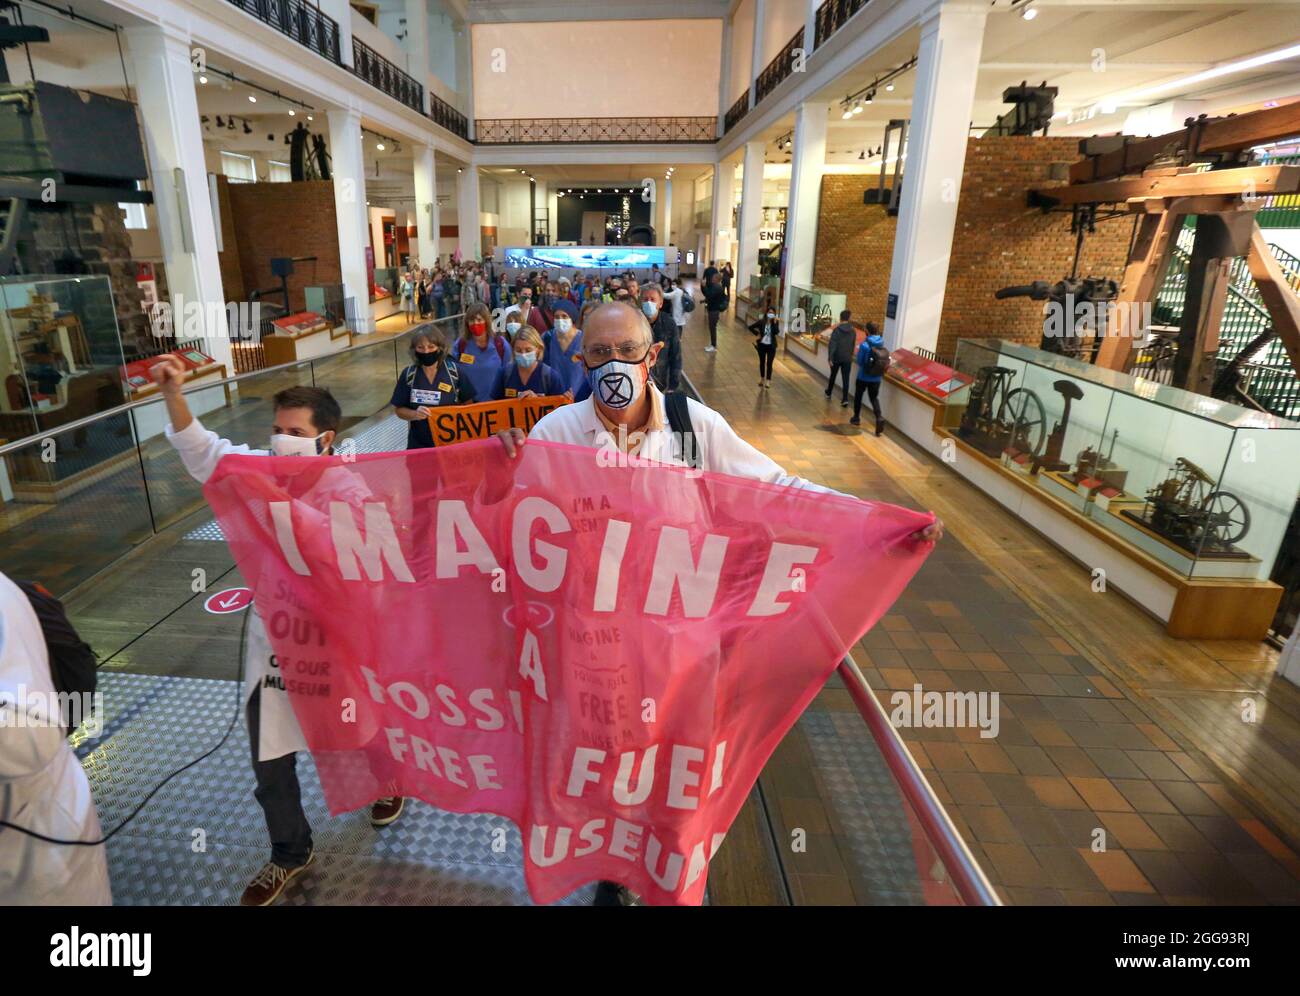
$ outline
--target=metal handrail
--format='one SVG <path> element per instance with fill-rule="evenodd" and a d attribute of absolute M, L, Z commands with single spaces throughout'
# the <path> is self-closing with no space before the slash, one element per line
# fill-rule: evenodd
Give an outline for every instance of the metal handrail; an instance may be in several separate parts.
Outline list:
<path fill-rule="evenodd" d="M 347 355 L 391 343 L 419 325 L 396 335 L 372 342 L 364 343 L 306 359 L 296 360 L 200 384 L 191 384 L 182 388 L 182 394 L 190 394 L 227 386 L 261 376 Z M 138 408 L 161 402 L 161 394 L 127 402 L 109 409 L 0 445 L 0 457 L 27 447 L 46 438 L 60 435 L 95 423 L 99 421 L 118 416 Z M 464 312 L 434 320 L 424 324 L 431 324 L 463 318 Z"/>
<path fill-rule="evenodd" d="M 927 833 L 946 869 L 958 894 L 967 905 L 999 906 L 1003 904 L 939 801 L 932 788 L 867 683 L 855 661 L 850 654 L 842 661 L 837 670 L 882 754 L 902 793 Z"/>

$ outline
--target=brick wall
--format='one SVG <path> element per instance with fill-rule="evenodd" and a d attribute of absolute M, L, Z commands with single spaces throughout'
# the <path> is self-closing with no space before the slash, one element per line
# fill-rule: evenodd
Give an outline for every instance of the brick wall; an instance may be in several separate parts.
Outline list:
<path fill-rule="evenodd" d="M 239 183 L 227 185 L 243 292 L 246 296 L 259 289 L 265 291 L 264 298 L 279 304 L 281 297 L 270 292 L 281 284 L 279 278 L 272 275 L 270 260 L 275 257 L 316 256 L 316 261 L 296 263 L 294 274 L 288 278 L 291 312 L 304 309 L 304 287 L 341 283 L 341 275 L 333 185 L 331 181 L 304 181 L 288 183 Z M 227 288 L 226 297 L 232 300 L 231 293 Z"/>
<path fill-rule="evenodd" d="M 968 143 L 937 348 L 939 355 L 952 356 L 958 338 L 1001 337 L 1038 345 L 1042 332 L 1042 303 L 1019 299 L 997 301 L 992 295 L 999 287 L 1042 279 L 1054 282 L 1070 274 L 1075 246 L 1068 214 L 1045 214 L 1024 204 L 1028 187 L 1052 185 L 1053 166 L 1077 160 L 1077 136 L 972 138 Z M 826 174 L 823 178 L 814 275 L 816 284 L 847 293 L 848 306 L 860 320 L 883 321 L 895 232 L 895 219 L 887 217 L 883 207 L 862 204 L 862 191 L 877 184 L 874 176 Z M 1086 237 L 1078 271 L 1080 276 L 1095 275 L 1121 279 L 1132 225 L 1129 218 L 1098 222 L 1096 232 Z"/>

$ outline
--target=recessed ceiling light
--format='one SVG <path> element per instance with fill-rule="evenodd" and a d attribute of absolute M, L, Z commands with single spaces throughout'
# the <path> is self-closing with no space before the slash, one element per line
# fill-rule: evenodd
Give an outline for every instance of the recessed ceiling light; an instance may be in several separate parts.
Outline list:
<path fill-rule="evenodd" d="M 248 97 L 249 103 L 256 103 L 257 99 L 255 95 L 249 93 Z"/>
<path fill-rule="evenodd" d="M 290 108 L 287 113 L 288 113 L 288 116 L 292 117 L 296 115 L 296 113 L 294 109 Z"/>
<path fill-rule="evenodd" d="M 314 121 L 313 116 L 309 115 L 307 115 L 307 121 Z"/>
<path fill-rule="evenodd" d="M 199 80 L 200 84 L 205 84 L 209 81 L 206 75 L 200 75 Z"/>
<path fill-rule="evenodd" d="M 1037 15 L 1038 11 L 1031 6 L 1027 6 L 1021 10 L 1021 17 L 1026 20 L 1033 20 Z"/>

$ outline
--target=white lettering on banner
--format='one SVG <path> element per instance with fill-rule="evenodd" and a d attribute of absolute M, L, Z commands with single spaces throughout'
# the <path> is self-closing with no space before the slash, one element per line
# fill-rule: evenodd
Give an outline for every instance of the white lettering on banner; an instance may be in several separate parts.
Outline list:
<path fill-rule="evenodd" d="M 674 585 L 681 591 L 683 612 L 687 618 L 701 618 L 708 615 L 715 599 L 728 539 L 714 534 L 706 534 L 698 566 L 694 561 L 688 531 L 677 527 L 664 526 L 661 531 L 644 608 L 646 614 L 663 615 L 667 613 Z"/>
<path fill-rule="evenodd" d="M 654 744 L 640 752 L 633 750 L 620 752 L 612 789 L 612 800 L 620 805 L 637 805 L 649 798 L 654 782 L 660 745 Z M 689 767 L 704 761 L 708 754 L 705 750 L 685 744 L 674 744 L 669 752 L 669 782 L 666 804 L 673 809 L 696 810 L 699 804 L 698 792 L 689 796 L 686 791 L 700 786 L 700 774 Z M 588 784 L 599 784 L 607 773 L 604 769 L 608 756 L 607 751 L 591 747 L 576 747 L 574 751 L 564 794 L 574 798 L 582 798 Z M 720 741 L 713 749 L 714 754 L 708 795 L 714 794 L 721 786 L 723 762 L 727 741 Z M 636 790 L 632 790 L 630 784 L 634 767 L 638 770 Z M 643 754 L 637 765 L 637 753 Z"/>
<path fill-rule="evenodd" d="M 540 657 L 540 644 L 535 634 L 530 630 L 526 629 L 520 654 L 519 675 L 523 678 L 533 682 L 535 692 L 542 701 L 548 701 L 545 676 Z"/>
<path fill-rule="evenodd" d="M 481 533 L 474 524 L 464 501 L 446 500 L 437 502 L 436 578 L 458 578 L 462 566 L 473 565 L 482 573 L 489 575 L 499 568 L 493 553 Z M 465 544 L 464 549 L 460 546 L 461 539 Z"/>
<path fill-rule="evenodd" d="M 782 614 L 790 608 L 790 602 L 777 602 L 777 595 L 792 590 L 791 571 L 795 566 L 813 564 L 817 558 L 818 548 L 809 546 L 774 542 L 772 546 L 758 591 L 746 614 L 750 616 L 768 616 Z"/>
<path fill-rule="evenodd" d="M 650 875 L 664 891 L 677 892 L 690 888 L 702 875 L 709 860 L 718 852 L 725 837 L 723 833 L 712 834 L 706 858 L 704 842 L 698 842 L 691 849 L 689 856 L 674 852 L 665 853 L 662 843 L 645 827 L 615 817 L 611 827 L 607 819 L 592 819 L 582 826 L 578 835 L 583 846 L 573 849 L 572 858 L 586 857 L 606 847 L 610 855 L 635 863 L 638 859 L 637 851 L 645 838 L 644 852 L 640 857 Z M 528 858 L 537 867 L 546 867 L 557 864 L 568 857 L 574 828 L 562 826 L 553 828 L 536 823 L 531 829 L 528 845 Z M 602 832 L 609 827 L 608 839 Z"/>
<path fill-rule="evenodd" d="M 341 576 L 347 580 L 361 580 L 357 559 L 362 561 L 368 581 L 379 581 L 384 579 L 383 561 L 387 562 L 395 579 L 402 582 L 413 583 L 414 579 L 402 553 L 387 506 L 381 502 L 367 502 L 362 504 L 366 535 L 363 541 L 357 529 L 352 506 L 343 501 L 330 501 L 331 534 Z"/>
<path fill-rule="evenodd" d="M 497 772 L 495 759 L 490 755 L 482 754 L 463 756 L 454 749 L 434 744 L 399 727 L 385 728 L 384 733 L 392 758 L 400 763 L 413 763 L 417 770 L 429 773 L 462 788 L 471 788 L 470 784 L 461 775 L 466 764 L 473 776 L 473 788 L 480 790 L 501 790 L 502 786 L 496 781 Z"/>
<path fill-rule="evenodd" d="M 545 566 L 539 569 L 535 564 L 529 545 L 532 523 L 539 519 L 545 522 L 553 534 L 571 532 L 571 526 L 561 510 L 553 504 L 540 497 L 530 496 L 519 502 L 514 511 L 512 527 L 512 550 L 515 569 L 522 581 L 538 592 L 553 592 L 563 583 L 568 554 L 564 549 L 538 539 L 534 546 L 535 552 L 544 559 Z"/>
<path fill-rule="evenodd" d="M 291 503 L 286 501 L 269 502 L 269 509 L 278 545 L 290 567 L 298 574 L 311 577 L 311 572 L 301 555 L 292 524 Z"/>
<path fill-rule="evenodd" d="M 631 531 L 631 523 L 621 520 L 609 519 L 599 561 L 593 606 L 593 611 L 604 612 L 613 612 L 616 608 L 618 588 L 621 571 L 621 565 Z"/>
<path fill-rule="evenodd" d="M 502 709 L 495 704 L 503 698 L 501 691 L 488 688 L 473 689 L 467 696 L 441 682 L 434 687 L 433 693 L 445 710 L 435 715 L 446 726 L 463 727 L 472 721 L 479 730 L 490 732 L 502 729 L 506 726 Z M 425 720 L 434 715 L 429 693 L 408 680 L 396 680 L 384 685 L 371 667 L 362 664 L 360 669 L 372 700 L 382 705 L 390 702 L 416 720 Z M 504 693 L 504 698 L 510 702 L 516 732 L 523 732 L 521 695 L 518 691 L 509 690 Z M 468 711 L 460 705 L 462 699 L 468 703 Z"/>

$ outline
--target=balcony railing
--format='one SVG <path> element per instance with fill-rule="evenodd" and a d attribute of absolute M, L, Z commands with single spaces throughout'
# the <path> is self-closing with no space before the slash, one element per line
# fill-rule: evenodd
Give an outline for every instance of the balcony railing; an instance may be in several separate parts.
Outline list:
<path fill-rule="evenodd" d="M 450 105 L 431 92 L 429 96 L 430 106 L 428 117 L 437 124 L 463 139 L 468 140 L 468 122 L 466 117 Z"/>
<path fill-rule="evenodd" d="M 747 89 L 727 112 L 724 119 L 724 134 L 730 131 L 749 111 L 749 93 Z"/>
<path fill-rule="evenodd" d="M 411 108 L 423 114 L 423 86 L 413 78 L 360 40 L 353 37 L 353 72 L 371 85 Z"/>
<path fill-rule="evenodd" d="M 713 142 L 716 138 L 716 117 L 638 117 L 631 118 L 476 119 L 476 144 L 590 144 L 613 143 L 678 143 Z"/>
<path fill-rule="evenodd" d="M 819 48 L 855 14 L 867 5 L 870 0 L 827 0 L 819 8 L 816 15 L 815 48 Z"/>
<path fill-rule="evenodd" d="M 761 101 L 793 72 L 796 50 L 802 50 L 804 43 L 804 29 L 801 27 L 776 56 L 759 75 L 756 81 L 756 101 Z"/>
<path fill-rule="evenodd" d="M 340 64 L 339 28 L 337 22 L 302 0 L 229 0 L 234 6 L 273 27 L 300 44 L 335 63 Z"/>

